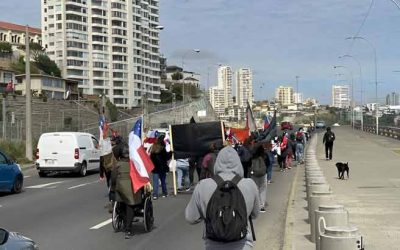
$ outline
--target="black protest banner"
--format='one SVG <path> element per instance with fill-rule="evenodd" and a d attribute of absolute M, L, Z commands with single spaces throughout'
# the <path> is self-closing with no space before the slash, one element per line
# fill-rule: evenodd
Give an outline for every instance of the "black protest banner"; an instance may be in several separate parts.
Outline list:
<path fill-rule="evenodd" d="M 214 143 L 219 147 L 222 147 L 223 143 L 223 131 L 221 127 L 221 122 L 206 122 L 204 123 L 193 123 L 178 125 L 172 125 L 171 128 L 170 135 L 172 139 L 174 155 L 175 159 L 189 158 L 192 157 L 204 156 L 209 150 L 211 144 Z"/>

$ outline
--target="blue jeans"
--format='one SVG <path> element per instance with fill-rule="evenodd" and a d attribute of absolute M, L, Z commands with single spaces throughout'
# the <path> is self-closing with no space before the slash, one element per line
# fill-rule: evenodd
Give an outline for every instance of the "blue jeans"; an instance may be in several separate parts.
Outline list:
<path fill-rule="evenodd" d="M 158 181 L 160 178 L 161 184 L 163 195 L 167 195 L 168 194 L 167 190 L 166 181 L 166 173 L 162 173 L 158 174 L 159 173 L 153 173 L 153 197 L 158 197 L 159 193 L 158 194 L 159 183 Z"/>
<path fill-rule="evenodd" d="M 305 146 L 301 143 L 297 143 L 296 146 L 296 158 L 297 162 L 299 162 L 303 161 L 304 147 Z"/>
<path fill-rule="evenodd" d="M 177 188 L 180 189 L 182 188 L 182 178 L 184 178 L 184 183 L 187 188 L 191 187 L 190 186 L 189 171 L 189 166 L 177 166 L 176 170 L 177 172 Z"/>
<path fill-rule="evenodd" d="M 267 181 L 271 181 L 272 179 L 272 172 L 274 161 L 274 155 L 272 153 L 268 153 L 267 156 L 268 158 L 269 156 L 269 164 L 267 166 Z"/>

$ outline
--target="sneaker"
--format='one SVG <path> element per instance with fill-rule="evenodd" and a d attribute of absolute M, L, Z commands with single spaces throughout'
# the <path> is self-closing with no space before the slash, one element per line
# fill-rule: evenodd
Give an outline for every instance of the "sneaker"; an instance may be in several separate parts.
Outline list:
<path fill-rule="evenodd" d="M 129 231 L 125 232 L 125 239 L 129 239 L 133 236 L 134 236 L 133 232 Z"/>
<path fill-rule="evenodd" d="M 153 196 L 153 200 L 157 200 L 159 198 L 157 196 Z"/>
<path fill-rule="evenodd" d="M 184 191 L 183 188 L 178 188 L 177 191 L 179 193 Z"/>
<path fill-rule="evenodd" d="M 188 189 L 187 187 L 185 191 L 187 192 L 191 190 L 191 187 L 188 187 Z"/>
<path fill-rule="evenodd" d="M 107 206 L 108 212 L 111 213 L 113 212 L 113 204 L 110 202 Z"/>
<path fill-rule="evenodd" d="M 168 197 L 168 194 L 163 194 L 162 197 L 164 198 Z"/>
<path fill-rule="evenodd" d="M 273 181 L 269 180 L 268 179 L 267 184 L 271 184 L 272 182 Z"/>
<path fill-rule="evenodd" d="M 260 210 L 261 213 L 265 213 L 266 212 L 265 207 L 261 207 Z"/>

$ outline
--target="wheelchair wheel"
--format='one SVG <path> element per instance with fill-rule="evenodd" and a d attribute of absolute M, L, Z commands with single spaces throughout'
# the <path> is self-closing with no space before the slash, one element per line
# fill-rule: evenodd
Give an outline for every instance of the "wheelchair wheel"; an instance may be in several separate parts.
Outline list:
<path fill-rule="evenodd" d="M 121 208 L 121 204 L 118 202 L 114 202 L 114 205 L 112 215 L 112 225 L 114 229 L 115 232 L 118 232 L 123 230 L 124 228 L 124 219 L 123 212 Z"/>
<path fill-rule="evenodd" d="M 154 224 L 153 209 L 152 201 L 150 196 L 146 198 L 144 202 L 143 215 L 143 222 L 145 231 L 148 232 L 152 230 Z"/>

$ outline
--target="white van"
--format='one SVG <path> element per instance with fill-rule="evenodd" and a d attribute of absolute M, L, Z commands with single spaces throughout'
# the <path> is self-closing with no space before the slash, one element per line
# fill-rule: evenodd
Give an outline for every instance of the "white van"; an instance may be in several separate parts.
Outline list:
<path fill-rule="evenodd" d="M 88 133 L 70 132 L 54 132 L 50 133 L 45 133 L 41 135 L 38 144 L 36 154 L 36 167 L 41 178 L 50 172 L 71 172 L 78 173 L 82 176 L 85 176 L 88 170 L 99 170 L 101 152 L 98 148 L 98 140 L 92 135 Z"/>

